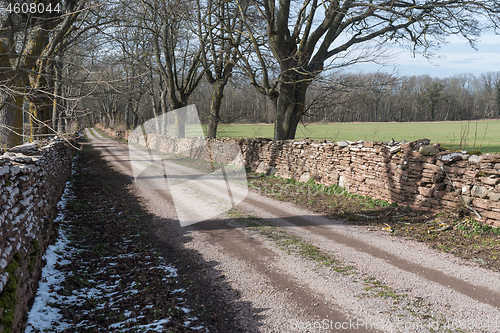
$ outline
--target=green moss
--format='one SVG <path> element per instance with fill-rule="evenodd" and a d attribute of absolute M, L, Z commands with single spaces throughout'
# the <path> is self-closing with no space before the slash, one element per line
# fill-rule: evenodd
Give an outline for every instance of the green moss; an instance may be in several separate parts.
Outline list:
<path fill-rule="evenodd" d="M 5 272 L 9 273 L 10 275 L 14 275 L 15 271 L 18 269 L 19 265 L 18 261 L 20 260 L 20 256 L 16 256 L 18 255 L 17 253 L 14 257 L 14 260 L 5 268 Z"/>
<path fill-rule="evenodd" d="M 38 255 L 40 251 L 40 246 L 38 241 L 35 237 L 32 241 L 33 246 L 34 244 L 35 254 Z"/>
<path fill-rule="evenodd" d="M 19 281 L 15 274 L 16 271 L 19 267 L 19 263 L 18 261 L 22 259 L 20 254 L 17 253 L 11 263 L 5 268 L 5 272 L 9 273 L 9 278 L 0 295 L 0 308 L 3 308 L 3 313 L 1 314 L 0 323 L 4 328 L 4 333 L 11 333 L 14 320 L 14 314 L 17 302 L 16 294 Z"/>
<path fill-rule="evenodd" d="M 9 180 L 6 180 L 4 186 L 12 186 L 13 184 L 13 182 Z"/>
<path fill-rule="evenodd" d="M 37 261 L 37 257 L 30 257 L 29 263 L 28 266 L 28 270 L 31 274 L 33 271 Z"/>
<path fill-rule="evenodd" d="M 481 151 L 468 151 L 466 152 L 470 155 L 481 155 Z"/>

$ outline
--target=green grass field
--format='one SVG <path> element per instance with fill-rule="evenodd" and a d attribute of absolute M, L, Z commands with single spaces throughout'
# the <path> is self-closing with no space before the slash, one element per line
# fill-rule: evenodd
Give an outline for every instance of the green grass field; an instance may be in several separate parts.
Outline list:
<path fill-rule="evenodd" d="M 373 141 L 391 141 L 393 137 L 396 142 L 404 140 L 411 141 L 424 138 L 430 139 L 432 143 L 438 143 L 450 149 L 459 149 L 471 151 L 492 152 L 500 152 L 500 120 L 483 120 L 481 121 L 435 122 L 389 123 L 339 123 L 302 125 L 298 128 L 296 138 L 297 140 L 305 138 L 316 140 L 328 139 L 334 141 L 347 140 L 354 141 L 358 140 Z M 219 125 L 218 136 L 222 137 L 251 138 L 258 137 L 273 138 L 273 124 L 231 124 L 229 125 Z"/>

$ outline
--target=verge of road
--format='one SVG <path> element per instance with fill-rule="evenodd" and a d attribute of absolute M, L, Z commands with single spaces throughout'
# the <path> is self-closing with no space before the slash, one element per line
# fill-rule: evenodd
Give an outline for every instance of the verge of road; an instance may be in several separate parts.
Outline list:
<path fill-rule="evenodd" d="M 469 331 L 474 332 L 496 332 L 499 324 L 500 274 L 480 267 L 468 265 L 462 260 L 447 254 L 437 252 L 419 243 L 368 232 L 366 228 L 347 225 L 298 208 L 290 203 L 279 202 L 252 192 L 245 201 L 233 210 L 217 219 L 182 228 L 175 222 L 175 211 L 168 191 L 137 189 L 137 193 L 143 197 L 151 213 L 156 216 L 155 231 L 161 243 L 176 244 L 199 253 L 202 260 L 198 264 L 211 263 L 216 270 L 222 272 L 218 278 L 230 286 L 225 295 L 235 303 L 234 318 L 244 326 L 246 331 L 275 332 L 332 330 L 345 327 L 345 331 L 376 329 L 389 332 Z M 106 158 L 123 173 L 131 175 L 126 146 L 98 136 L 93 142 L 97 149 L 105 151 Z M 203 275 L 216 290 L 219 286 L 216 275 Z"/>
<path fill-rule="evenodd" d="M 152 225 L 159 220 L 147 211 L 141 198 L 134 195 L 130 177 L 112 169 L 88 143 L 75 159 L 71 178 L 67 183 L 64 195 L 58 205 L 59 215 L 54 221 L 59 230 L 58 241 L 49 248 L 44 256 L 46 261 L 35 300 L 28 317 L 27 332 L 217 332 L 246 332 L 233 317 L 234 309 L 227 294 L 222 295 L 205 279 L 199 277 L 200 272 L 213 275 L 221 275 L 208 264 L 203 265 L 198 253 L 181 247 L 182 241 L 174 244 L 167 241 L 169 234 L 160 243 L 152 232 Z M 222 291 L 228 289 L 227 284 L 220 280 L 219 285 Z"/>

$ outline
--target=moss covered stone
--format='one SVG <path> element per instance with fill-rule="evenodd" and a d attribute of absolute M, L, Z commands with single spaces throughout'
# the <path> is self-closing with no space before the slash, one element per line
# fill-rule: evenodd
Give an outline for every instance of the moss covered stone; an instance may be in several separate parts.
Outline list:
<path fill-rule="evenodd" d="M 12 331 L 12 327 L 14 320 L 14 315 L 17 302 L 16 294 L 19 282 L 18 278 L 14 275 L 19 267 L 19 261 L 22 259 L 20 254 L 18 252 L 14 257 L 11 263 L 5 268 L 5 272 L 9 273 L 9 278 L 4 288 L 0 294 L 0 308 L 4 308 L 1 314 L 0 323 L 4 328 L 4 333 L 9 333 Z"/>

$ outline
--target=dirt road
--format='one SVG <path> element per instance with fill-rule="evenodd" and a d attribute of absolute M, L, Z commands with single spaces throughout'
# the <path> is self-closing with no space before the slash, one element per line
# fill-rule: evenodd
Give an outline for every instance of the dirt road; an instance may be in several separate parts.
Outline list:
<path fill-rule="evenodd" d="M 352 226 L 299 209 L 292 204 L 276 201 L 250 190 L 245 200 L 235 208 L 211 220 L 180 228 L 173 201 L 168 190 L 146 188 L 138 186 L 134 189 L 143 199 L 149 211 L 156 216 L 155 231 L 166 250 L 175 245 L 198 253 L 200 262 L 193 263 L 202 284 L 207 287 L 219 290 L 232 305 L 232 317 L 245 332 L 440 332 L 445 331 L 500 332 L 500 274 L 480 267 L 447 254 L 436 252 L 421 244 L 392 237 L 386 233 L 369 231 L 366 226 Z M 133 177 L 127 145 L 86 132 L 92 143 L 118 171 Z"/>

